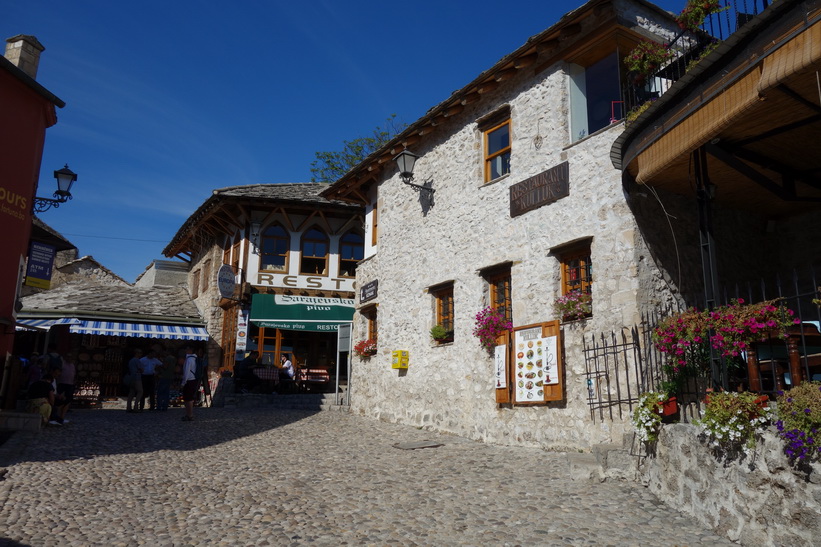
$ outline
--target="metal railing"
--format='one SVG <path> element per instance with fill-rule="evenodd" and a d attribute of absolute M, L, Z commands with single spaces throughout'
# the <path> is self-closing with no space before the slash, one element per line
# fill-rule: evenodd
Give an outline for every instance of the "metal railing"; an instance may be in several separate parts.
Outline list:
<path fill-rule="evenodd" d="M 634 75 L 628 75 L 622 90 L 625 104 L 625 111 L 629 112 L 649 101 L 657 99 L 688 71 L 717 46 L 770 6 L 771 0 L 724 0 L 721 4 L 725 7 L 724 11 L 708 15 L 698 30 L 682 29 L 667 46 L 672 55 L 671 59 L 646 79 L 638 78 Z"/>
<path fill-rule="evenodd" d="M 657 349 L 652 340 L 652 332 L 665 317 L 683 309 L 669 308 L 643 314 L 639 324 L 616 331 L 592 335 L 583 339 L 583 348 L 588 395 L 587 400 L 592 420 L 623 420 L 628 418 L 641 393 L 659 390 L 666 378 L 663 365 L 668 357 Z M 776 299 L 793 311 L 802 324 L 786 340 L 770 340 L 755 344 L 754 366 L 758 369 L 761 385 L 756 391 L 773 396 L 793 385 L 790 368 L 790 358 L 798 359 L 803 380 L 819 379 L 821 369 L 821 308 L 812 301 L 821 297 L 818 275 L 813 267 L 795 270 L 785 276 L 779 275 L 749 283 L 735 285 L 722 291 L 720 304 L 728 304 L 739 298 L 750 304 Z M 698 416 L 700 404 L 708 390 L 750 390 L 746 359 L 751 351 L 734 360 L 712 355 L 709 363 L 692 372 L 677 392 L 684 422 Z"/>

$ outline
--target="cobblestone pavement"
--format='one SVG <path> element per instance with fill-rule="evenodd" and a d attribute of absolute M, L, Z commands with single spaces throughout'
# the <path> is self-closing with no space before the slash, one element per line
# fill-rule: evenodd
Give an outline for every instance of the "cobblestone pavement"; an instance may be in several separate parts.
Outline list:
<path fill-rule="evenodd" d="M 570 480 L 565 455 L 536 449 L 493 446 L 410 427 L 384 423 L 339 412 L 284 411 L 261 409 L 197 409 L 195 422 L 181 422 L 182 410 L 128 414 L 120 410 L 76 410 L 69 414 L 73 423 L 44 430 L 18 454 L 16 462 L 1 462 L 8 470 L 0 485 L 0 545 L 17 545 L 385 545 L 630 545 L 651 546 L 732 544 L 662 505 L 642 486 L 617 482 L 597 483 Z M 399 450 L 392 445 L 424 440 L 442 443 L 438 448 Z"/>

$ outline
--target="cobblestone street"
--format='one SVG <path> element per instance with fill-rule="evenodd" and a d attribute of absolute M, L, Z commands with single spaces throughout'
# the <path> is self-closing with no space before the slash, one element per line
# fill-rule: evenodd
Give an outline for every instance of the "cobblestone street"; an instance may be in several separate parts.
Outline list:
<path fill-rule="evenodd" d="M 565 455 L 536 449 L 493 446 L 337 412 L 323 412 L 198 408 L 195 422 L 181 422 L 182 410 L 129 414 L 116 410 L 77 410 L 70 413 L 71 424 L 44 430 L 6 466 L 7 472 L 0 484 L 0 545 L 480 545 L 728 545 L 732 544 L 662 505 L 645 488 L 631 483 L 571 481 Z M 392 445 L 423 440 L 441 443 L 440 447 L 400 451 Z"/>

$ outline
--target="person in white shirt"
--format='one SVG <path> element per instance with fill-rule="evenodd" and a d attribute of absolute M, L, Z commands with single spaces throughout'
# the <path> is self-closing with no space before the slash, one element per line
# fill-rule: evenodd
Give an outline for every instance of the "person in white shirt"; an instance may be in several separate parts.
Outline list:
<path fill-rule="evenodd" d="M 286 374 L 289 379 L 294 379 L 294 369 L 291 361 L 288 359 L 286 354 L 281 354 L 281 368 L 282 372 Z"/>
<path fill-rule="evenodd" d="M 183 366 L 182 378 L 183 394 L 183 398 L 186 414 L 183 416 L 182 421 L 193 421 L 193 409 L 198 387 L 198 382 L 196 378 L 196 367 L 197 357 L 192 347 L 188 345 L 185 349 L 186 354 Z"/>

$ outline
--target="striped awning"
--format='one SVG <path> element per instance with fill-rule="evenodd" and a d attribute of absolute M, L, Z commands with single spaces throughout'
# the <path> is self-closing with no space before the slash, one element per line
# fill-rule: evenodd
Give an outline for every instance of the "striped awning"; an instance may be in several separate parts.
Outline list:
<path fill-rule="evenodd" d="M 184 340 L 207 340 L 209 336 L 205 328 L 200 326 L 166 325 L 100 321 L 82 321 L 78 324 L 72 325 L 70 329 L 71 333 L 117 336 L 154 338 Z"/>
<path fill-rule="evenodd" d="M 70 325 L 70 332 L 78 334 L 90 334 L 114 336 L 156 338 L 180 340 L 194 340 L 203 341 L 208 340 L 209 336 L 204 326 L 171 325 L 84 320 L 65 317 L 61 318 L 37 319 L 29 318 L 17 320 L 17 330 L 47 330 L 55 325 Z"/>
<path fill-rule="evenodd" d="M 18 319 L 16 322 L 16 330 L 46 330 L 55 325 L 64 325 L 66 324 L 71 325 L 80 323 L 80 320 L 73 318 L 67 318 L 36 319 Z"/>

